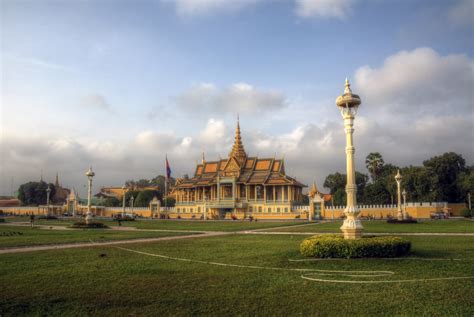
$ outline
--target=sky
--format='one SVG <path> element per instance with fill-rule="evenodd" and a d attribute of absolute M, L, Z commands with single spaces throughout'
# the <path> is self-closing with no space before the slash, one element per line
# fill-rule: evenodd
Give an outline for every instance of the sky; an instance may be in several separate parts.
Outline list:
<path fill-rule="evenodd" d="M 365 158 L 370 152 L 380 152 L 386 162 L 400 166 L 421 165 L 425 159 L 450 151 L 460 153 L 470 165 L 474 164 L 474 0 L 385 0 L 119 0 L 115 1 L 63 0 L 0 0 L 1 28 L 0 194 L 7 195 L 27 181 L 43 179 L 53 182 L 57 172 L 63 186 L 74 188 L 84 196 L 86 191 L 86 171 L 90 165 L 95 172 L 94 193 L 102 186 L 121 186 L 128 179 L 150 178 L 165 173 L 164 161 L 167 154 L 174 178 L 192 174 L 204 151 L 207 161 L 227 157 L 233 142 L 236 119 L 239 113 L 244 147 L 250 156 L 285 158 L 286 173 L 309 185 L 315 181 L 321 188 L 327 174 L 345 171 L 345 137 L 341 117 L 334 100 L 343 92 L 345 77 L 351 81 L 352 90 L 363 99 L 355 123 L 356 169 L 366 173 Z"/>

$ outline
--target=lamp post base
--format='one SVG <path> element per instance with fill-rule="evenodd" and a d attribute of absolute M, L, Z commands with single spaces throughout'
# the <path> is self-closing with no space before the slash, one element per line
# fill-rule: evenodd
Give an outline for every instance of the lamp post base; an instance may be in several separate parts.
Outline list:
<path fill-rule="evenodd" d="M 346 218 L 343 223 L 340 229 L 343 233 L 345 239 L 357 239 L 362 237 L 363 233 L 363 227 L 361 221 L 357 218 L 359 211 L 357 207 L 351 207 L 347 206 L 345 212 Z"/>
<path fill-rule="evenodd" d="M 93 217 L 92 216 L 92 212 L 88 211 L 86 214 L 85 220 L 86 224 L 88 224 L 92 221 Z"/>
<path fill-rule="evenodd" d="M 403 213 L 400 209 L 397 214 L 397 219 L 400 221 L 404 219 L 405 219 L 405 218 Z"/>
<path fill-rule="evenodd" d="M 363 229 L 349 228 L 345 228 L 341 227 L 341 232 L 342 230 L 345 239 L 357 239 L 362 238 L 363 234 Z"/>

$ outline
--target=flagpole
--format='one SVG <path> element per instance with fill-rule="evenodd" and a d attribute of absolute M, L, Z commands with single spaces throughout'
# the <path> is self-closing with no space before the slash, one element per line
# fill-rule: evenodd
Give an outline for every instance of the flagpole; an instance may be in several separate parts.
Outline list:
<path fill-rule="evenodd" d="M 167 165 L 168 163 L 167 159 L 167 155 L 166 154 L 165 165 L 165 195 L 164 199 L 165 201 L 165 209 L 167 206 L 167 195 L 168 179 L 168 174 L 167 167 L 168 169 Z"/>

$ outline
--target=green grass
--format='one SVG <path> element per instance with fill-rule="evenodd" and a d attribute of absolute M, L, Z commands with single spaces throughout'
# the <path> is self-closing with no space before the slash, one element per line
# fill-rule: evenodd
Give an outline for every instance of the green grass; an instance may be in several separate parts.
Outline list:
<path fill-rule="evenodd" d="M 428 220 L 424 221 L 421 221 L 416 224 L 389 224 L 385 221 L 362 221 L 365 232 L 376 233 L 428 233 L 474 233 L 474 221 L 470 220 Z M 309 224 L 307 225 L 293 228 L 289 227 L 287 228 L 273 229 L 267 231 L 303 232 L 326 233 L 340 233 L 340 228 L 342 224 L 342 220 L 333 222 Z"/>
<path fill-rule="evenodd" d="M 100 242 L 118 240 L 161 237 L 187 234 L 189 233 L 161 232 L 154 232 L 140 231 L 136 232 L 128 231 L 114 231 L 106 229 L 86 229 L 62 230 L 48 230 L 35 228 L 1 225 L 0 228 L 0 248 L 15 247 L 29 246 L 53 244 L 59 244 L 85 242 L 91 242 L 89 241 Z"/>
<path fill-rule="evenodd" d="M 224 231 L 228 232 L 244 230 L 250 230 L 294 225 L 306 223 L 303 221 L 282 221 L 278 222 L 272 221 L 259 221 L 255 222 L 245 221 L 221 221 L 211 220 L 207 221 L 189 220 L 137 220 L 135 221 L 123 221 L 121 226 L 128 226 L 143 229 L 183 230 L 210 231 Z M 39 220 L 35 221 L 35 224 L 42 225 L 63 225 L 68 226 L 79 219 L 69 219 L 59 220 Z M 29 222 L 29 217 L 14 217 L 12 218 L 6 218 L 8 222 Z M 109 226 L 118 226 L 118 222 L 107 219 L 102 219 L 98 218 L 97 220 Z"/>
<path fill-rule="evenodd" d="M 436 281 L 384 284 L 349 284 L 321 283 L 303 280 L 300 272 L 266 270 L 218 266 L 201 263 L 176 261 L 132 253 L 112 247 L 98 247 L 17 254 L 0 255 L 0 282 L 2 289 L 0 300 L 0 316 L 34 315 L 107 315 L 112 316 L 211 315 L 215 316 L 238 315 L 282 316 L 307 315 L 333 316 L 358 315 L 379 316 L 383 315 L 470 316 L 474 313 L 474 280 Z M 296 268 L 344 270 L 388 270 L 396 272 L 393 276 L 382 278 L 391 280 L 474 275 L 474 237 L 409 237 L 413 244 L 413 256 L 429 258 L 462 259 L 462 261 L 430 261 L 367 259 L 363 260 L 336 260 L 313 262 L 291 262 L 287 260 L 301 258 L 297 249 L 303 237 L 299 236 L 232 235 L 232 236 L 131 245 L 126 248 L 153 253 L 200 260 L 233 264 Z"/>

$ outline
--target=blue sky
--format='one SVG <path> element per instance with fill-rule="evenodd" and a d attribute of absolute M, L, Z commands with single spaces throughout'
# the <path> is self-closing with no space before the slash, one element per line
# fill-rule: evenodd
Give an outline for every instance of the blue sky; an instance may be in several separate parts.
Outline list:
<path fill-rule="evenodd" d="M 91 163 L 97 171 L 97 185 L 121 185 L 126 179 L 148 177 L 163 173 L 163 157 L 168 152 L 175 176 L 193 172 L 195 162 L 204 150 L 209 159 L 226 156 L 231 145 L 236 114 L 240 113 L 245 146 L 250 154 L 285 156 L 290 173 L 304 182 L 322 182 L 328 173 L 344 170 L 342 121 L 333 100 L 343 91 L 344 77 L 349 77 L 363 101 L 355 135 L 359 170 L 364 170 L 363 159 L 370 151 L 380 151 L 388 162 L 401 165 L 421 164 L 423 159 L 451 150 L 459 152 L 473 164 L 473 1 L 290 0 L 286 1 L 253 0 L 47 1 L 3 1 L 1 5 L 1 50 L 2 152 L 0 193 L 9 194 L 12 176 L 15 186 L 27 180 L 39 178 L 40 169 L 51 180 L 58 171 L 65 186 L 83 188 L 84 172 Z"/>

